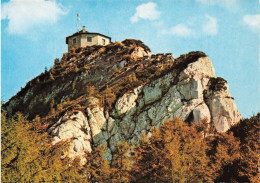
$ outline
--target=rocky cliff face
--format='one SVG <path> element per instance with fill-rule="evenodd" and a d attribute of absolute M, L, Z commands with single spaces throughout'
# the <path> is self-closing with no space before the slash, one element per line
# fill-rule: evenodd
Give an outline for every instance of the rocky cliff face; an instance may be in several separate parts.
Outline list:
<path fill-rule="evenodd" d="M 98 145 L 106 145 L 108 154 L 106 159 L 111 159 L 117 143 L 125 140 L 133 144 L 137 143 L 144 131 L 148 136 L 152 127 L 161 125 L 163 121 L 177 116 L 185 121 L 193 123 L 200 123 L 204 121 L 214 126 L 218 132 L 225 132 L 233 125 L 240 121 L 241 116 L 237 109 L 234 99 L 230 96 L 227 83 L 224 79 L 216 77 L 211 60 L 203 52 L 193 52 L 176 59 L 170 54 L 162 54 L 152 55 L 149 49 L 139 41 L 133 40 L 126 40 L 121 43 L 115 43 L 104 47 L 96 46 L 77 50 L 64 56 L 62 60 L 53 67 L 51 71 L 36 78 L 27 85 L 31 85 L 39 79 L 39 83 L 31 87 L 26 87 L 6 104 L 9 113 L 19 110 L 33 118 L 43 106 L 49 108 L 42 117 L 48 122 L 46 129 L 53 138 L 53 144 L 65 140 L 71 140 L 68 156 L 72 158 L 82 156 L 85 152 L 89 152 Z M 52 113 L 55 108 L 57 115 Z M 55 98 L 56 104 L 52 103 Z"/>

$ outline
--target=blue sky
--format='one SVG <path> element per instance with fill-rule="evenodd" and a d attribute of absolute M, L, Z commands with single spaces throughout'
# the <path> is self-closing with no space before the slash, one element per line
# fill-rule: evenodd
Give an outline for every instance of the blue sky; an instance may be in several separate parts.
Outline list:
<path fill-rule="evenodd" d="M 49 0 L 1 0 L 1 99 L 6 101 L 20 90 L 30 80 L 44 71 L 45 67 L 50 68 L 55 58 L 61 58 L 63 53 L 67 51 L 67 46 L 64 38 L 76 31 L 76 14 L 80 13 L 80 26 L 85 25 L 88 32 L 99 32 L 108 36 L 112 37 L 112 41 L 122 41 L 126 38 L 133 38 L 141 40 L 150 47 L 153 53 L 164 53 L 171 52 L 177 57 L 182 54 L 198 50 L 205 52 L 212 60 L 217 76 L 225 78 L 229 84 L 230 93 L 234 97 L 239 110 L 243 117 L 249 117 L 260 111 L 260 98 L 259 51 L 259 31 L 260 25 L 259 4 L 258 0 L 131 0 Z"/>

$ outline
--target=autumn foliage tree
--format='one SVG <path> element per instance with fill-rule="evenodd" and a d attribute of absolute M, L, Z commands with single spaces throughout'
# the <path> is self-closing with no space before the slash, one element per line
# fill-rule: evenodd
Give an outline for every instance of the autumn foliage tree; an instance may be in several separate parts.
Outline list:
<path fill-rule="evenodd" d="M 43 139 L 43 136 L 34 132 L 30 130 L 31 126 L 25 118 L 21 114 L 17 114 L 11 118 L 6 118 L 5 111 L 2 111 L 1 120 L 1 136 L 2 140 L 1 147 L 1 160 L 2 166 L 1 170 L 2 176 L 1 180 L 4 182 L 25 182 L 38 181 L 42 180 L 45 173 L 43 169 L 45 162 L 41 155 L 41 151 L 45 149 L 44 141 L 40 142 L 40 139 Z"/>
<path fill-rule="evenodd" d="M 106 151 L 105 153 L 104 147 L 98 147 L 95 149 L 96 150 L 86 154 L 86 164 L 84 165 L 82 170 L 81 171 L 85 178 L 86 176 L 85 182 L 99 182 L 106 183 L 110 182 L 110 168 L 109 161 L 104 158 Z"/>
<path fill-rule="evenodd" d="M 117 143 L 116 152 L 115 150 L 112 162 L 112 166 L 110 170 L 111 179 L 110 179 L 111 181 L 116 183 L 117 181 L 118 183 L 122 182 L 126 183 L 131 181 L 131 175 L 130 170 L 132 169 L 133 163 L 133 157 L 131 151 L 131 146 L 125 141 Z"/>
<path fill-rule="evenodd" d="M 79 175 L 70 172 L 70 168 L 65 160 L 61 160 L 62 152 L 66 150 L 67 144 L 66 142 L 61 143 L 54 146 L 51 145 L 50 140 L 47 134 L 42 132 L 38 131 L 33 124 L 28 121 L 22 114 L 18 113 L 12 117 L 8 118 L 6 116 L 6 112 L 2 109 L 1 120 L 1 140 L 2 138 L 1 147 L 1 182 L 48 182 L 68 181 L 74 179 Z"/>
<path fill-rule="evenodd" d="M 212 178 L 217 181 L 220 182 L 232 182 L 237 181 L 238 171 L 238 164 L 241 158 L 240 151 L 240 143 L 238 139 L 233 136 L 233 134 L 221 133 L 222 134 L 217 134 L 214 136 L 207 138 L 207 143 L 208 149 L 207 153 L 210 158 L 211 165 L 211 169 L 214 170 Z"/>
<path fill-rule="evenodd" d="M 118 142 L 116 148 L 113 152 L 111 161 L 107 161 L 106 147 L 95 147 L 92 152 L 85 154 L 86 164 L 82 165 L 79 158 L 72 160 L 68 158 L 61 158 L 68 147 L 68 142 L 63 142 L 53 145 L 51 143 L 51 138 L 47 133 L 40 130 L 41 119 L 37 117 L 31 122 L 26 119 L 23 115 L 18 113 L 11 117 L 6 117 L 6 112 L 2 109 L 1 120 L 1 182 L 97 182 L 101 183 L 120 182 L 215 182 L 259 182 L 259 140 L 260 114 L 256 115 L 249 119 L 245 119 L 225 133 L 212 133 L 207 127 L 202 124 L 188 124 L 182 121 L 178 118 L 164 122 L 159 128 L 153 128 L 148 134 L 144 134 L 138 143 L 133 147 L 126 142 Z"/>
<path fill-rule="evenodd" d="M 259 168 L 260 162 L 259 154 L 260 152 L 259 142 L 260 132 L 260 113 L 258 113 L 258 114 L 248 119 L 244 119 L 239 123 L 235 126 L 232 127 L 229 131 L 229 133 L 233 133 L 235 138 L 236 136 L 240 141 L 240 146 L 241 160 L 238 167 L 239 169 L 239 174 L 238 174 L 240 178 L 239 181 L 242 182 L 259 182 L 260 174 Z"/>
<path fill-rule="evenodd" d="M 211 181 L 211 175 L 212 171 L 209 166 L 209 160 L 205 153 L 206 147 L 204 143 L 202 143 L 203 139 L 200 132 L 199 134 L 195 128 L 190 127 L 178 118 L 173 119 L 175 120 L 166 121 L 159 129 L 153 129 L 150 138 L 147 138 L 145 134 L 136 149 L 136 161 L 133 170 L 136 182 L 200 182 Z"/>

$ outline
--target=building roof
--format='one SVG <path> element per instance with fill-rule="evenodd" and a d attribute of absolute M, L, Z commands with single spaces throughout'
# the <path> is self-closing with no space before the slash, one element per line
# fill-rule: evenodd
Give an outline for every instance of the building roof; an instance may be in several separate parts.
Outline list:
<path fill-rule="evenodd" d="M 98 35 L 108 38 L 110 41 L 111 43 L 111 37 L 109 37 L 105 35 L 98 33 L 93 33 L 86 31 L 83 32 L 83 30 L 80 31 L 75 33 L 74 34 L 67 37 L 66 38 L 66 44 L 68 44 L 68 39 L 75 36 L 83 34 L 94 35 Z"/>

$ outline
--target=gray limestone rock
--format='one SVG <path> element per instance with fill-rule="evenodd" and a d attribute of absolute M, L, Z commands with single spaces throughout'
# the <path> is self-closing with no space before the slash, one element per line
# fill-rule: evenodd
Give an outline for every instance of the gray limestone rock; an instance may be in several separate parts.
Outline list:
<path fill-rule="evenodd" d="M 98 145 L 106 145 L 107 151 L 107 159 L 112 159 L 112 155 L 116 148 L 117 143 L 123 141 L 127 141 L 132 144 L 136 144 L 141 137 L 143 133 L 149 134 L 151 128 L 155 126 L 159 127 L 164 120 L 171 119 L 175 117 L 179 117 L 183 120 L 190 120 L 190 122 L 201 123 L 204 119 L 208 123 L 212 122 L 218 132 L 225 132 L 233 125 L 237 123 L 242 118 L 237 109 L 236 105 L 229 93 L 227 84 L 223 84 L 223 89 L 217 90 L 213 90 L 210 81 L 215 78 L 215 72 L 209 57 L 203 57 L 188 65 L 178 76 L 178 82 L 174 84 L 174 78 L 171 72 L 143 86 L 138 87 L 118 98 L 114 108 L 110 111 L 104 111 L 97 101 L 92 107 L 87 107 L 85 116 L 81 111 L 71 116 L 65 116 L 57 121 L 48 131 L 54 137 L 53 144 L 65 139 L 73 139 L 69 153 L 71 157 L 84 154 L 85 151 L 88 152 Z M 135 50 L 135 56 L 142 56 L 142 50 Z"/>

